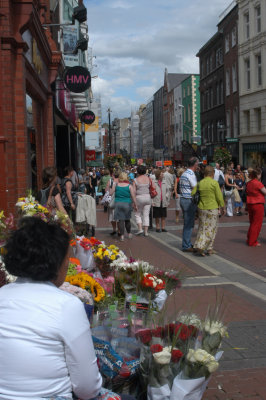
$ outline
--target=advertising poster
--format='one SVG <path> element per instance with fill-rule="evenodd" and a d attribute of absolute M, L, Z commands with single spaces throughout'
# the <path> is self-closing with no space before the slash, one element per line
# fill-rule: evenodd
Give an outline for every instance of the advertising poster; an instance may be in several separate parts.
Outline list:
<path fill-rule="evenodd" d="M 65 26 L 63 30 L 63 55 L 65 63 L 66 66 L 71 67 L 75 66 L 79 64 L 78 59 L 78 54 L 76 55 L 73 54 L 74 50 L 75 50 L 78 38 L 78 28 L 75 26 Z"/>

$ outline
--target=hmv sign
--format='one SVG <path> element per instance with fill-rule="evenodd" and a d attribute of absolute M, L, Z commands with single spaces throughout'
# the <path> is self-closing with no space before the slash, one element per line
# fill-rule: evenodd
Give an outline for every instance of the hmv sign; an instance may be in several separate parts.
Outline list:
<path fill-rule="evenodd" d="M 74 66 L 76 67 L 71 67 L 66 70 L 64 74 L 64 82 L 66 87 L 72 92 L 77 93 L 81 93 L 88 89 L 91 85 L 91 77 L 90 72 L 86 68 L 79 66 Z"/>
<path fill-rule="evenodd" d="M 86 111 L 84 111 L 80 116 L 81 123 L 82 122 L 86 124 L 92 124 L 95 120 L 95 115 L 92 111 L 88 110 Z"/>

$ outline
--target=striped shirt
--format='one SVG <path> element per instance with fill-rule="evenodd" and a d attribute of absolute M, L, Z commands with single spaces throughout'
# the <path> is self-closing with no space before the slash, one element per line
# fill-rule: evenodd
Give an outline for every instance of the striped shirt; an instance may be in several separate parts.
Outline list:
<path fill-rule="evenodd" d="M 181 175 L 179 184 L 180 190 L 180 194 L 182 198 L 192 198 L 192 197 L 191 193 L 193 188 L 197 185 L 197 181 L 195 173 L 190 169 L 188 169 Z"/>

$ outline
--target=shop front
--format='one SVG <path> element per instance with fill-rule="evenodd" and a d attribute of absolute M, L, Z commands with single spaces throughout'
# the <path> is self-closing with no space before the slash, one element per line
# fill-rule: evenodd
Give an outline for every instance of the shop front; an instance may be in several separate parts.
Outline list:
<path fill-rule="evenodd" d="M 242 147 L 243 157 L 243 165 L 248 168 L 249 167 L 255 168 L 256 167 L 262 167 L 266 165 L 266 142 L 262 142 L 258 143 L 243 143 Z"/>

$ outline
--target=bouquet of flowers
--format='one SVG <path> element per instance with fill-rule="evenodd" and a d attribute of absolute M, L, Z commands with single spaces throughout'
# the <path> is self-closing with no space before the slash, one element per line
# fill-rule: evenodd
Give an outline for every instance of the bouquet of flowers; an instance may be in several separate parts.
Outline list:
<path fill-rule="evenodd" d="M 62 290 L 72 294 L 77 297 L 84 303 L 91 305 L 93 305 L 94 304 L 93 299 L 93 297 L 91 293 L 84 289 L 75 285 L 73 285 L 68 282 L 64 282 L 59 288 Z"/>
<path fill-rule="evenodd" d="M 16 204 L 16 206 L 18 209 L 20 215 L 23 216 L 35 216 L 41 218 L 43 221 L 48 222 L 50 218 L 50 213 L 48 209 L 37 202 L 34 197 L 30 194 L 26 197 L 23 197 L 19 198 Z"/>
<path fill-rule="evenodd" d="M 85 272 L 81 272 L 71 276 L 67 275 L 65 281 L 70 283 L 72 285 L 77 286 L 85 290 L 90 291 L 93 297 L 95 303 L 96 302 L 100 302 L 105 296 L 105 291 L 97 281 Z"/>
<path fill-rule="evenodd" d="M 165 290 L 168 296 L 172 294 L 176 289 L 181 288 L 181 273 L 178 271 L 172 270 L 168 271 L 156 270 L 155 273 L 155 275 L 159 278 L 163 279 L 165 282 Z"/>
<path fill-rule="evenodd" d="M 108 246 L 103 242 L 99 243 L 101 244 L 96 244 L 92 247 L 92 251 L 94 256 L 94 258 L 96 265 L 100 272 L 103 278 L 105 278 L 110 275 L 113 271 L 112 264 L 112 262 L 120 258 L 124 259 L 125 255 L 117 246 L 113 245 Z"/>
<path fill-rule="evenodd" d="M 188 398 L 192 400 L 200 400 L 206 388 L 210 374 L 218 368 L 222 352 L 217 352 L 221 344 L 222 339 L 226 334 L 226 327 L 218 320 L 212 320 L 208 317 L 205 321 L 200 320 L 195 314 L 190 315 L 182 314 L 178 318 L 177 322 L 149 329 L 140 330 L 136 333 L 136 337 L 141 341 L 142 345 L 140 369 L 143 380 L 144 387 L 147 386 L 147 398 L 150 400 L 162 400 L 166 399 L 173 400 L 182 400 Z"/>

